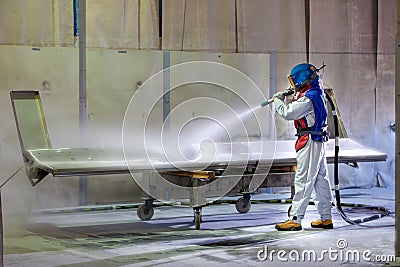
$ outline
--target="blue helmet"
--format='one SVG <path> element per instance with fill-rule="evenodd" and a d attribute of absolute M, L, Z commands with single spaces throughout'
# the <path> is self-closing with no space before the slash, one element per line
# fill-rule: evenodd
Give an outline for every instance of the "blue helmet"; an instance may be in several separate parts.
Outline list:
<path fill-rule="evenodd" d="M 292 68 L 291 72 L 288 76 L 289 82 L 290 82 L 292 87 L 297 90 L 307 85 L 316 77 L 317 77 L 317 73 L 318 69 L 313 65 L 308 63 L 301 63 Z"/>

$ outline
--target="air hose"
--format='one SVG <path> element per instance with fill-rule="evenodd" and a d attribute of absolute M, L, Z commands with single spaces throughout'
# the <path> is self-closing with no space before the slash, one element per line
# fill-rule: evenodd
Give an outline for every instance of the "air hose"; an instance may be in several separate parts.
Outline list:
<path fill-rule="evenodd" d="M 358 224 L 362 223 L 381 218 L 390 214 L 389 210 L 383 207 L 358 204 L 354 204 L 354 208 L 361 208 L 381 212 L 380 214 L 376 214 L 365 218 L 353 220 L 348 217 L 343 210 L 340 197 L 339 182 L 339 167 L 338 169 L 339 161 L 339 127 L 338 118 L 333 100 L 326 92 L 326 97 L 330 105 L 334 122 L 335 133 L 334 138 L 335 136 L 335 144 L 334 167 L 334 188 L 335 192 L 336 204 L 335 205 L 338 211 L 341 216 L 347 223 L 352 224 Z"/>

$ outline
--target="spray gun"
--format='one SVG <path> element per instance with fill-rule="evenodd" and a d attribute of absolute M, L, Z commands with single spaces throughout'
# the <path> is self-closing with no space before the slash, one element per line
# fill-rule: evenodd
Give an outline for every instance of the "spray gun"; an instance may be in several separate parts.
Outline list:
<path fill-rule="evenodd" d="M 281 95 L 286 96 L 288 96 L 294 94 L 295 92 L 295 90 L 291 87 L 290 87 Z M 274 98 L 272 98 L 270 99 L 265 101 L 261 103 L 261 107 L 267 106 L 268 105 L 272 103 L 273 101 L 274 103 Z"/>

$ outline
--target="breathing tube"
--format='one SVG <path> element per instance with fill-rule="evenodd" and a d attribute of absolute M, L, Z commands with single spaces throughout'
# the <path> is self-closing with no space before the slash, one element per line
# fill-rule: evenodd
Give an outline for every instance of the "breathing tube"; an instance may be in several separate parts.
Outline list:
<path fill-rule="evenodd" d="M 338 169 L 339 161 L 339 128 L 338 117 L 336 111 L 335 106 L 332 99 L 327 92 L 325 94 L 327 99 L 330 105 L 334 122 L 335 134 L 335 144 L 334 167 L 334 188 L 335 192 L 336 204 L 335 205 L 338 211 L 341 216 L 347 223 L 352 224 L 358 224 L 374 220 L 381 218 L 390 214 L 389 210 L 383 207 L 358 204 L 354 204 L 353 207 L 357 208 L 361 208 L 376 211 L 380 211 L 382 214 L 376 214 L 365 218 L 352 220 L 346 215 L 342 208 L 342 205 L 340 197 L 339 182 L 339 167 Z"/>

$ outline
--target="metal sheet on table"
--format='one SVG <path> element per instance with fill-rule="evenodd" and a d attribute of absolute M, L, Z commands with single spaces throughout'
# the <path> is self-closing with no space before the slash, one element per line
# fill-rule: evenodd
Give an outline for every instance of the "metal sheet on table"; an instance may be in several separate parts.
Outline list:
<path fill-rule="evenodd" d="M 136 157 L 125 160 L 122 148 L 75 148 L 43 149 L 31 150 L 27 151 L 27 156 L 30 160 L 32 167 L 46 171 L 56 176 L 66 176 L 108 174 L 135 172 L 143 172 L 156 170 L 161 171 L 177 170 L 180 168 L 190 169 L 194 170 L 220 168 L 228 165 L 241 167 L 245 164 L 250 164 L 267 165 L 271 163 L 271 155 L 265 156 L 261 153 L 256 148 L 263 144 L 262 140 L 253 142 L 239 142 L 231 143 L 230 146 L 248 146 L 247 153 L 239 153 L 232 155 L 229 153 L 230 149 L 221 144 L 217 150 L 216 155 L 211 162 L 207 161 L 191 161 L 171 162 L 162 155 L 157 157 L 149 158 L 145 155 L 138 155 Z M 365 147 L 350 139 L 346 138 L 340 140 L 340 144 L 339 163 L 386 161 L 387 156 L 385 153 L 379 152 Z M 294 150 L 294 140 L 276 141 L 276 149 L 272 165 L 278 166 L 293 165 L 296 163 L 296 153 Z M 329 140 L 326 144 L 326 151 L 328 163 L 332 163 L 334 159 L 334 140 Z"/>

